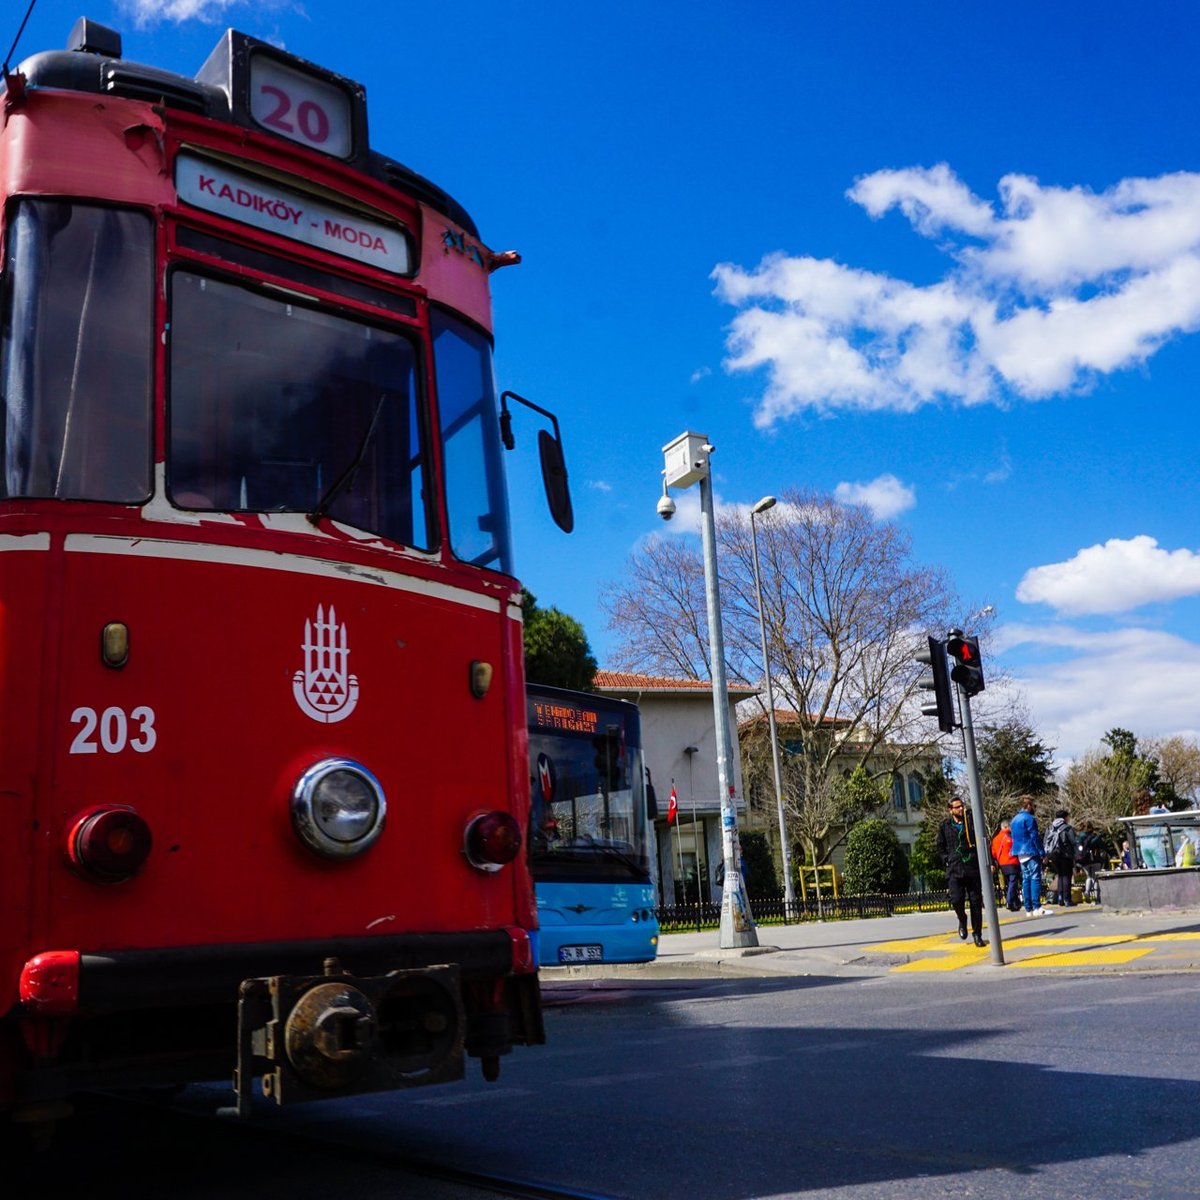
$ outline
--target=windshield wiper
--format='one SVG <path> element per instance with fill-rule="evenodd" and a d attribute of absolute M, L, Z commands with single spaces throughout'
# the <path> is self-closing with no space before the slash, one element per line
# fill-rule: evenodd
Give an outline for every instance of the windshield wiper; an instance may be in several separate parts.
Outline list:
<path fill-rule="evenodd" d="M 376 405 L 369 425 L 361 441 L 356 454 L 347 468 L 324 493 L 307 516 L 308 521 L 315 526 L 351 482 L 362 464 L 374 435 L 388 392 L 382 392 Z"/>

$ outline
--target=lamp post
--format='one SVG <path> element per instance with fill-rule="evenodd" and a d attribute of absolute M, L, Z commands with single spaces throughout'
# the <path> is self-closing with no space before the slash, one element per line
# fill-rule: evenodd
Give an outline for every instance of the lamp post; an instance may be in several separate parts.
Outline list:
<path fill-rule="evenodd" d="M 713 449 L 704 435 L 686 432 L 664 446 L 664 494 L 658 505 L 659 514 L 668 520 L 676 508 L 667 493 L 669 487 L 685 488 L 696 482 L 700 485 L 701 525 L 704 564 L 721 813 L 724 876 L 723 880 L 719 947 L 724 948 L 757 947 L 759 943 L 742 876 L 733 775 L 732 748 L 716 560 L 715 520 L 709 461 Z"/>
<path fill-rule="evenodd" d="M 774 782 L 777 807 L 786 910 L 789 920 L 795 903 L 795 897 L 790 868 L 790 844 L 787 829 L 782 789 L 781 768 L 773 687 L 769 658 L 757 544 L 755 517 L 776 505 L 775 496 L 765 496 L 750 509 L 753 563 L 766 690 Z"/>

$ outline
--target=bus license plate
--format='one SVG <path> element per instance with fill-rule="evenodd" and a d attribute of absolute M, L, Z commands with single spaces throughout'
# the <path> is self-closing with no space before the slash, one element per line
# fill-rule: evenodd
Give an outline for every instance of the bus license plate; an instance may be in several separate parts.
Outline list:
<path fill-rule="evenodd" d="M 583 962 L 598 962 L 603 961 L 603 949 L 601 945 L 567 945 L 559 948 L 558 956 L 560 963 Z"/>

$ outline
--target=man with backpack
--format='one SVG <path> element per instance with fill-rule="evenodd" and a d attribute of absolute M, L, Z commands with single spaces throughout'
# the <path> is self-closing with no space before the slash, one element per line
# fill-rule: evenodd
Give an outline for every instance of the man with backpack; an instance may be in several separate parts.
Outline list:
<path fill-rule="evenodd" d="M 1045 858 L 1055 872 L 1057 900 L 1062 907 L 1073 906 L 1071 891 L 1078 841 L 1077 832 L 1069 822 L 1067 809 L 1058 809 L 1044 840 Z"/>

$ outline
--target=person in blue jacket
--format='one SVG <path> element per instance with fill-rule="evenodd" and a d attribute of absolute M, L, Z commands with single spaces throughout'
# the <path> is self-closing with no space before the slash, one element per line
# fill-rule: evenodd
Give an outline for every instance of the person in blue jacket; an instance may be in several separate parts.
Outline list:
<path fill-rule="evenodd" d="M 1019 800 L 1019 811 L 1011 822 L 1012 852 L 1019 860 L 1021 867 L 1023 904 L 1026 916 L 1045 915 L 1050 911 L 1041 906 L 1042 881 L 1041 867 L 1044 851 L 1040 833 L 1034 813 L 1035 802 L 1031 795 L 1022 795 Z"/>

